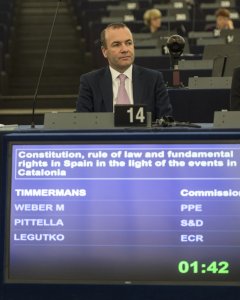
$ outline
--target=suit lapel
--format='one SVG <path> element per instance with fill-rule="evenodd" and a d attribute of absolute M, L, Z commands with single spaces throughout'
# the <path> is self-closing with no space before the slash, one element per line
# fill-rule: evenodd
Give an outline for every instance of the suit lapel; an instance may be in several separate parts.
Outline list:
<path fill-rule="evenodd" d="M 103 102 L 103 106 L 104 106 L 106 111 L 108 112 L 112 112 L 113 110 L 113 97 L 112 84 L 112 80 L 111 73 L 109 69 L 109 67 L 108 67 L 104 69 L 103 75 L 100 79 L 100 87 L 102 95 Z M 104 108 L 103 109 L 104 111 Z"/>
<path fill-rule="evenodd" d="M 141 75 L 141 73 L 139 69 L 136 65 L 133 65 L 132 73 L 133 72 L 132 76 L 133 86 L 133 94 L 134 104 L 140 104 L 142 103 L 141 99 L 143 98 L 144 88 L 143 90 L 144 84 L 143 79 Z"/>

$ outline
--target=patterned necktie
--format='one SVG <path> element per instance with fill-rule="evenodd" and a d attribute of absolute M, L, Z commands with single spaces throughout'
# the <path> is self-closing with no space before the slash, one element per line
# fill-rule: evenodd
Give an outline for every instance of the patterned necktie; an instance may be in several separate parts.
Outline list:
<path fill-rule="evenodd" d="M 130 104 L 130 100 L 125 87 L 125 79 L 128 77 L 124 74 L 120 74 L 118 77 L 120 81 L 120 85 L 118 91 L 117 97 L 116 100 L 116 104 Z"/>

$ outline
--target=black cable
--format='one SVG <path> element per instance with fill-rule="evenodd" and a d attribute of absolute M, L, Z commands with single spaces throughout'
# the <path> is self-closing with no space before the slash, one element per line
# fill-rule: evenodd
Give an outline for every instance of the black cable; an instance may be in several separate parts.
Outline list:
<path fill-rule="evenodd" d="M 40 71 L 37 83 L 33 100 L 32 111 L 32 115 L 31 128 L 35 128 L 35 112 L 36 102 L 38 94 L 40 84 L 43 72 L 45 65 L 46 59 L 48 52 L 50 44 L 51 39 L 52 37 L 53 31 L 58 13 L 60 5 L 60 4 L 62 0 L 58 0 L 58 2 L 55 13 L 51 28 L 47 44 L 44 55 Z"/>

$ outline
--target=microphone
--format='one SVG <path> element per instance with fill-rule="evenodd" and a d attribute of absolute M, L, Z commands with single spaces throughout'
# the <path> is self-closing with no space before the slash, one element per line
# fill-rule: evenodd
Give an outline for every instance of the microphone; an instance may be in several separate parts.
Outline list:
<path fill-rule="evenodd" d="M 183 37 L 175 34 L 175 35 L 170 36 L 167 41 L 167 47 L 169 50 L 171 61 L 173 69 L 173 86 L 176 87 L 181 87 L 183 86 L 180 80 L 180 74 L 178 65 L 179 59 L 183 52 L 185 45 L 185 41 Z"/>
<path fill-rule="evenodd" d="M 50 44 L 52 37 L 53 32 L 55 25 L 56 20 L 61 2 L 62 2 L 62 0 L 58 0 L 58 1 L 55 12 L 48 39 L 46 47 L 44 54 L 43 60 L 41 66 L 40 72 L 38 77 L 38 81 L 37 82 L 34 96 L 32 106 L 32 113 L 31 128 L 35 128 L 35 111 L 37 99 L 39 88 L 41 81 L 42 76 L 45 65 L 46 59 L 48 52 Z"/>
<path fill-rule="evenodd" d="M 173 117 L 171 116 L 164 116 L 159 119 L 155 119 L 157 120 L 152 124 L 152 127 L 184 127 L 197 128 L 201 128 L 201 125 L 196 124 L 188 122 L 181 122 L 175 121 Z"/>

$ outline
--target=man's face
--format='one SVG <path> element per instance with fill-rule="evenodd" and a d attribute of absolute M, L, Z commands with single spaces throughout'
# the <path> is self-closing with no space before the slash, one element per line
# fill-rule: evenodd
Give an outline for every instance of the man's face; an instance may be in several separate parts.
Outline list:
<path fill-rule="evenodd" d="M 134 46 L 132 34 L 128 28 L 122 27 L 124 28 L 118 28 L 114 29 L 112 28 L 108 28 L 105 33 L 105 37 L 106 45 L 102 47 L 102 52 L 105 58 L 107 58 L 110 66 L 121 73 L 125 71 L 132 64 L 134 60 Z"/>

